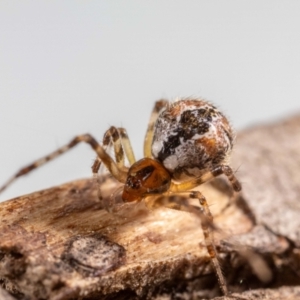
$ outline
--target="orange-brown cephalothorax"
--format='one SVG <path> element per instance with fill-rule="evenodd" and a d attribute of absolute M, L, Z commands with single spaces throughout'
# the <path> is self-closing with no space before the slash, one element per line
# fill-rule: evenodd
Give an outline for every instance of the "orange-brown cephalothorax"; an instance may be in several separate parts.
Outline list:
<path fill-rule="evenodd" d="M 169 173 L 162 164 L 153 159 L 149 158 L 143 158 L 135 163 L 131 166 L 128 172 L 128 176 L 126 182 L 124 186 L 122 197 L 125 202 L 129 202 L 143 199 L 146 195 L 155 194 L 160 194 L 166 192 L 169 188 L 171 181 L 171 177 Z"/>

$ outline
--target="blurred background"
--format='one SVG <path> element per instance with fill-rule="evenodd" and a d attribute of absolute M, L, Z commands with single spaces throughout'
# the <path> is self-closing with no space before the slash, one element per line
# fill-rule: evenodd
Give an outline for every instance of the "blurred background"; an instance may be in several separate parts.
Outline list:
<path fill-rule="evenodd" d="M 189 96 L 202 97 L 212 101 L 228 116 L 237 130 L 258 124 L 270 122 L 300 111 L 300 2 L 268 0 L 262 1 L 202 1 L 198 0 L 174 1 L 140 1 L 136 0 L 118 1 L 33 1 L 21 2 L 1 0 L 0 5 L 0 132 L 1 139 L 0 156 L 0 185 L 21 167 L 63 145 L 77 134 L 90 133 L 101 140 L 104 132 L 110 125 L 123 126 L 128 130 L 137 158 L 141 158 L 143 140 L 149 117 L 154 101 L 162 97 L 172 99 Z M 79 178 L 91 176 L 91 166 L 95 155 L 87 145 L 81 145 L 64 156 L 19 180 L 0 196 L 3 200 Z"/>

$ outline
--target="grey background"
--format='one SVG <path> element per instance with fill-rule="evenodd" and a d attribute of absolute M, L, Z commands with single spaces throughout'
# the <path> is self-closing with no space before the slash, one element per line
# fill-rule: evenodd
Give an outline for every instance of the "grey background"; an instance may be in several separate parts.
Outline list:
<path fill-rule="evenodd" d="M 88 132 L 100 139 L 109 125 L 123 126 L 127 128 L 138 158 L 142 157 L 142 143 L 151 109 L 155 100 L 164 97 L 171 99 L 188 96 L 201 96 L 214 102 L 229 116 L 236 129 L 240 129 L 258 123 L 273 121 L 300 110 L 299 90 L 300 76 L 300 1 L 198 1 L 127 1 L 0 1 L 0 134 L 1 138 L 0 157 L 0 184 L 21 167 L 64 144 L 77 134 Z M 90 168 L 95 155 L 86 145 L 82 145 L 56 161 L 19 180 L 0 196 L 1 200 L 82 177 L 91 176 Z"/>

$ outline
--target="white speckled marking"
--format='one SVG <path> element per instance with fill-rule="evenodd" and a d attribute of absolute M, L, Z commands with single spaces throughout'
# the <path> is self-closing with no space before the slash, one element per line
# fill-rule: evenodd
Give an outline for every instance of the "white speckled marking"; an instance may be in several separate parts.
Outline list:
<path fill-rule="evenodd" d="M 159 116 L 156 122 L 152 146 L 152 153 L 153 157 L 162 162 L 165 167 L 172 173 L 177 174 L 187 173 L 193 176 L 198 176 L 215 166 L 225 161 L 232 148 L 233 138 L 233 133 L 230 124 L 224 115 L 215 107 L 207 101 L 199 99 L 186 99 L 176 101 L 167 107 Z"/>

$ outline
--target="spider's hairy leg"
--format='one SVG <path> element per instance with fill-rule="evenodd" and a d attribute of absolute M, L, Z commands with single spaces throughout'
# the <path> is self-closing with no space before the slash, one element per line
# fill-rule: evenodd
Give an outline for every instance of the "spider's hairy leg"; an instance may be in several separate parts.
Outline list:
<path fill-rule="evenodd" d="M 115 161 L 118 167 L 121 168 L 124 166 L 124 154 L 123 149 L 121 144 L 120 135 L 116 127 L 112 126 L 103 134 L 102 145 L 103 149 L 107 152 L 111 145 L 115 146 L 114 147 L 114 149 Z M 92 171 L 95 175 L 99 170 L 101 166 L 101 159 L 97 156 L 92 166 Z"/>
<path fill-rule="evenodd" d="M 122 128 L 117 128 L 112 126 L 105 132 L 102 144 L 105 151 L 112 143 L 114 147 L 114 152 L 116 163 L 120 169 L 124 168 L 127 172 L 127 168 L 125 166 L 125 161 L 124 152 L 131 166 L 136 160 L 134 154 L 126 129 Z M 98 173 L 101 165 L 101 158 L 97 157 L 92 167 L 93 173 Z"/>
<path fill-rule="evenodd" d="M 177 210 L 186 211 L 196 214 L 200 219 L 201 223 L 201 227 L 203 231 L 205 242 L 208 253 L 211 259 L 216 273 L 220 288 L 224 295 L 226 296 L 228 295 L 228 291 L 225 279 L 223 274 L 221 268 L 217 255 L 217 251 L 215 246 L 213 232 L 214 229 L 213 218 L 206 200 L 204 196 L 198 191 L 183 191 L 179 192 L 176 192 L 173 194 L 166 195 L 153 200 L 150 197 L 150 202 L 146 197 L 145 202 L 148 208 L 156 208 L 162 206 Z M 199 200 L 200 207 L 192 205 L 187 202 L 188 198 L 197 199 Z M 180 196 L 184 194 L 189 198 L 177 197 L 175 195 Z"/>
<path fill-rule="evenodd" d="M 233 190 L 237 192 L 240 191 L 241 191 L 242 187 L 239 181 L 238 180 L 235 176 L 232 169 L 227 165 L 221 165 L 214 167 L 211 171 L 212 175 L 215 177 L 220 176 L 218 175 L 224 174 L 228 179 L 232 186 Z"/>
<path fill-rule="evenodd" d="M 207 225 L 207 222 L 203 222 L 201 218 L 201 225 L 204 235 L 206 246 L 214 267 L 220 287 L 220 288 L 225 296 L 229 295 L 228 294 L 228 291 L 226 282 L 223 274 L 221 268 L 220 264 L 218 260 L 217 253 L 214 241 L 213 230 L 210 226 Z M 197 199 L 199 200 L 199 203 L 203 210 L 204 215 L 213 223 L 213 217 L 211 213 L 207 202 L 204 196 L 198 191 L 193 191 L 189 193 L 190 198 Z"/>
<path fill-rule="evenodd" d="M 166 107 L 169 103 L 169 101 L 164 99 L 159 99 L 161 100 L 156 101 L 153 109 L 151 114 L 146 133 L 144 141 L 144 157 L 152 157 L 152 154 L 151 149 L 154 131 L 154 129 L 155 123 L 161 110 Z"/>
<path fill-rule="evenodd" d="M 171 188 L 173 192 L 186 190 L 190 190 L 222 174 L 223 174 L 227 177 L 231 184 L 234 191 L 238 192 L 242 189 L 241 185 L 237 178 L 235 176 L 231 168 L 227 165 L 219 165 L 214 167 L 203 175 L 178 184 L 177 182 L 176 184 L 172 183 Z"/>
<path fill-rule="evenodd" d="M 94 137 L 89 134 L 85 134 L 77 136 L 69 142 L 69 143 L 53 152 L 48 155 L 41 158 L 21 169 L 10 179 L 0 188 L 0 193 L 13 183 L 17 178 L 29 173 L 30 172 L 35 169 L 56 158 L 62 154 L 68 151 L 74 147 L 78 144 L 82 142 L 88 143 L 97 154 L 100 159 L 105 165 L 111 174 L 120 182 L 124 183 L 126 179 L 126 172 L 119 168 L 117 164 L 113 160 L 106 152 L 104 148 L 98 143 Z"/>
<path fill-rule="evenodd" d="M 119 169 L 121 169 L 127 172 L 129 170 L 125 166 L 125 161 L 124 152 L 131 166 L 135 162 L 135 158 L 133 150 L 129 139 L 127 133 L 126 129 L 122 128 L 117 128 L 112 126 L 104 133 L 102 144 L 105 151 L 113 144 L 114 150 L 114 154 L 116 163 Z M 97 156 L 92 166 L 92 170 L 95 180 L 98 185 L 98 199 L 102 200 L 101 186 L 101 182 L 99 181 L 98 172 L 101 166 L 101 159 Z"/>
<path fill-rule="evenodd" d="M 103 180 L 103 178 L 100 179 L 100 177 L 98 175 L 99 170 L 102 164 L 102 163 L 101 159 L 97 156 L 95 159 L 93 164 L 91 168 L 93 173 L 94 180 L 97 184 L 98 189 L 97 190 L 98 198 L 101 202 L 103 200 L 101 188 L 101 184 Z M 115 127 L 111 126 L 104 134 L 102 141 L 102 146 L 106 152 L 110 148 L 113 134 L 112 135 L 112 131 L 115 131 Z M 115 153 L 116 153 L 116 149 L 119 149 L 119 145 L 117 146 L 115 146 Z M 116 158 L 116 154 L 115 155 Z"/>
<path fill-rule="evenodd" d="M 123 147 L 125 154 L 128 160 L 130 165 L 134 164 L 136 161 L 132 146 L 126 130 L 127 129 L 123 128 L 119 127 L 118 130 L 120 134 Z"/>

